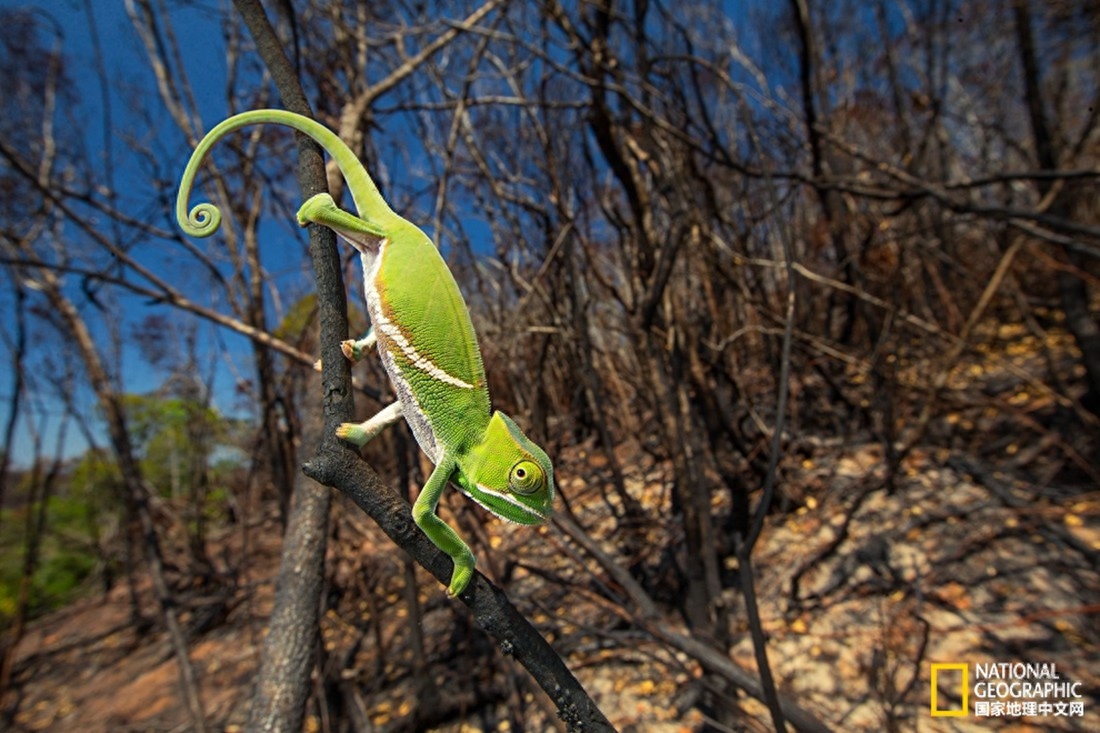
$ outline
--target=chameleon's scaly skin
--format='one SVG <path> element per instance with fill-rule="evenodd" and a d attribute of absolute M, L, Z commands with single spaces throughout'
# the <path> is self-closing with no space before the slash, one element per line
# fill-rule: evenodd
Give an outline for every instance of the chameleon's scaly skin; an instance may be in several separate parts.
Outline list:
<path fill-rule="evenodd" d="M 359 217 L 339 209 L 327 193 L 307 200 L 298 213 L 299 224 L 315 223 L 330 227 L 360 251 L 368 310 L 381 359 L 399 400 L 365 423 L 341 425 L 338 436 L 363 446 L 386 425 L 404 415 L 422 449 L 436 466 L 413 506 L 413 518 L 435 544 L 452 557 L 455 566 L 447 592 L 459 595 L 471 580 L 476 562 L 467 545 L 434 512 L 448 480 L 499 517 L 524 524 L 541 524 L 550 518 L 554 495 L 553 466 L 544 451 L 526 437 L 509 417 L 491 410 L 484 369 L 469 312 L 451 272 L 432 242 L 420 229 L 389 209 L 361 162 L 334 133 L 313 120 L 282 110 L 258 110 L 233 116 L 213 128 L 198 145 L 185 170 L 177 202 L 177 218 L 184 231 L 194 236 L 210 236 L 220 225 L 220 212 L 210 204 L 199 204 L 188 213 L 187 200 L 203 158 L 222 136 L 249 124 L 268 123 L 286 125 L 313 138 L 333 157 L 348 183 Z M 371 342 L 369 338 L 344 344 L 345 354 L 356 355 Z"/>

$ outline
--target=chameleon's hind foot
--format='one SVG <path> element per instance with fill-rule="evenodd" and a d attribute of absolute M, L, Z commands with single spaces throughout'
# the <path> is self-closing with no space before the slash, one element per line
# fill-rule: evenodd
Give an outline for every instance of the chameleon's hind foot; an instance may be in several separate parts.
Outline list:
<path fill-rule="evenodd" d="M 367 351 L 375 346 L 376 342 L 375 334 L 372 327 L 363 338 L 357 340 L 353 339 L 349 339 L 341 342 L 341 349 L 346 358 L 353 363 L 357 362 Z"/>

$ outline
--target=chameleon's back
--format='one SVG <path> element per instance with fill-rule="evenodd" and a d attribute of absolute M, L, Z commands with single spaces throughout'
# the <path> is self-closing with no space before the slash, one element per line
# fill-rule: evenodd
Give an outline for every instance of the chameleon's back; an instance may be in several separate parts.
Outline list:
<path fill-rule="evenodd" d="M 490 405 L 484 368 L 470 316 L 455 280 L 434 244 L 410 222 L 382 243 L 382 252 L 371 262 L 366 275 L 368 305 L 382 360 L 401 401 L 406 418 L 423 450 L 434 463 L 438 460 L 438 445 L 465 446 L 479 439 L 490 419 Z"/>

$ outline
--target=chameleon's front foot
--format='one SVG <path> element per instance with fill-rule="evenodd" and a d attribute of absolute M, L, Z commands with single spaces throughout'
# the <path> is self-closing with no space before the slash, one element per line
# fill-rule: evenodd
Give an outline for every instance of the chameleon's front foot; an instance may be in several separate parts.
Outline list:
<path fill-rule="evenodd" d="M 472 553 L 468 551 L 464 555 L 452 556 L 454 567 L 451 579 L 447 589 L 447 595 L 450 597 L 456 597 L 466 590 L 473 576 L 476 564 L 476 561 Z"/>
<path fill-rule="evenodd" d="M 336 437 L 362 447 L 380 433 L 387 427 L 400 419 L 402 415 L 402 407 L 400 402 L 396 401 L 385 408 L 369 419 L 361 423 L 342 423 L 336 430 Z"/>
<path fill-rule="evenodd" d="M 340 439 L 351 443 L 361 448 L 374 437 L 377 433 L 370 433 L 364 427 L 365 424 L 349 423 L 342 423 L 336 430 L 336 436 Z"/>
<path fill-rule="evenodd" d="M 476 563 L 473 553 L 452 528 L 440 519 L 435 513 L 440 496 L 455 468 L 454 460 L 444 454 L 430 476 L 412 508 L 412 516 L 415 523 L 422 529 L 429 540 L 452 559 L 454 565 L 447 592 L 450 597 L 458 596 L 467 588 L 473 575 Z"/>

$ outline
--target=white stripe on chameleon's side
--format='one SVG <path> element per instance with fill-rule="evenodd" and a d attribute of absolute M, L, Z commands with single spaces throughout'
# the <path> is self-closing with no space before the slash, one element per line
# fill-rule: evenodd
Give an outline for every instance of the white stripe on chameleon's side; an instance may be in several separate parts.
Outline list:
<path fill-rule="evenodd" d="M 473 385 L 461 379 L 450 374 L 436 364 L 429 358 L 419 353 L 396 325 L 389 321 L 383 313 L 379 313 L 380 317 L 375 325 L 376 329 L 390 339 L 412 363 L 413 367 L 439 381 L 462 389 L 472 389 Z"/>

